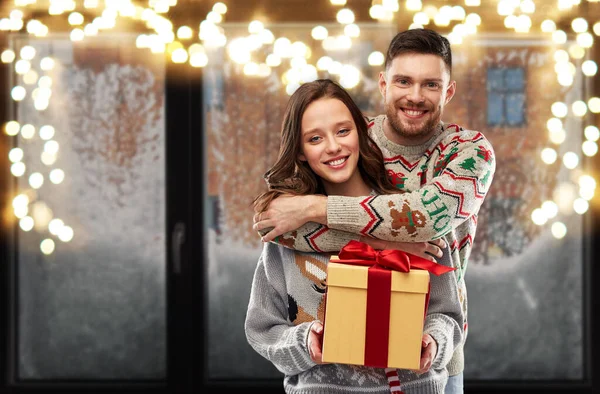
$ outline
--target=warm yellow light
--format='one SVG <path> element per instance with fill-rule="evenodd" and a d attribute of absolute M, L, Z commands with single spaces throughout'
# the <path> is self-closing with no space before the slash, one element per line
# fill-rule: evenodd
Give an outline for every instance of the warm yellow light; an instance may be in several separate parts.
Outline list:
<path fill-rule="evenodd" d="M 349 24 L 344 27 L 344 34 L 349 37 L 355 38 L 360 36 L 360 30 L 359 26 L 353 23 Z"/>
<path fill-rule="evenodd" d="M 24 153 L 22 149 L 17 147 L 10 149 L 9 154 L 9 156 L 8 154 L 9 160 L 13 163 L 15 163 L 20 161 L 23 159 Z"/>
<path fill-rule="evenodd" d="M 281 58 L 278 56 L 274 54 L 268 54 L 266 58 L 266 64 L 270 67 L 276 67 L 280 65 L 281 63 Z"/>
<path fill-rule="evenodd" d="M 597 184 L 596 185 L 596 180 L 591 176 L 587 174 L 582 174 L 584 175 L 579 176 L 578 181 L 580 188 L 587 189 L 595 189 Z"/>
<path fill-rule="evenodd" d="M 12 97 L 14 101 L 21 101 L 25 98 L 26 94 L 26 90 L 23 86 L 17 85 L 11 90 L 11 97 Z"/>
<path fill-rule="evenodd" d="M 557 205 L 554 201 L 548 200 L 542 204 L 541 208 L 547 218 L 554 218 L 558 213 L 558 207 Z"/>
<path fill-rule="evenodd" d="M 43 59 L 42 57 L 40 64 L 40 68 L 45 71 L 48 71 L 53 69 L 55 64 L 55 61 L 50 57 L 44 57 Z"/>
<path fill-rule="evenodd" d="M 583 32 L 585 33 L 578 33 L 576 37 L 576 41 L 581 47 L 586 48 L 591 48 L 593 44 L 594 40 L 592 35 L 587 32 Z"/>
<path fill-rule="evenodd" d="M 327 56 L 323 56 L 317 61 L 317 65 L 316 65 L 318 70 L 328 70 L 333 62 L 333 60 L 331 57 Z"/>
<path fill-rule="evenodd" d="M 218 2 L 214 4 L 212 10 L 213 11 L 220 14 L 225 14 L 227 11 L 227 7 L 224 3 L 220 2 Z"/>
<path fill-rule="evenodd" d="M 64 242 L 70 242 L 73 238 L 74 233 L 72 228 L 69 226 L 64 226 L 59 230 L 58 237 L 59 239 Z"/>
<path fill-rule="evenodd" d="M 553 143 L 559 145 L 563 143 L 564 142 L 566 138 L 566 134 L 565 130 L 561 129 L 560 130 L 554 131 L 550 131 L 549 134 L 549 140 Z"/>
<path fill-rule="evenodd" d="M 18 134 L 21 127 L 21 126 L 18 122 L 13 120 L 6 123 L 4 127 L 5 133 L 10 136 L 14 136 Z"/>
<path fill-rule="evenodd" d="M 551 229 L 552 234 L 555 238 L 560 239 L 564 238 L 564 237 L 567 233 L 567 227 L 561 222 L 556 222 L 552 224 Z"/>
<path fill-rule="evenodd" d="M 39 131 L 39 135 L 42 140 L 49 140 L 54 136 L 55 132 L 55 130 L 53 126 L 49 125 L 44 125 L 40 127 Z"/>
<path fill-rule="evenodd" d="M 531 14 L 535 12 L 535 3 L 531 0 L 521 0 L 520 7 L 521 11 L 524 13 L 526 13 Z"/>
<path fill-rule="evenodd" d="M 175 63 L 184 63 L 188 61 L 188 54 L 186 49 L 182 48 L 176 48 L 171 54 L 171 60 Z"/>
<path fill-rule="evenodd" d="M 17 74 L 21 74 L 21 75 L 26 73 L 30 70 L 31 66 L 31 63 L 27 60 L 23 59 L 19 59 L 15 64 L 15 71 Z"/>
<path fill-rule="evenodd" d="M 576 100 L 576 101 L 572 103 L 572 110 L 573 114 L 580 117 L 584 116 L 587 112 L 587 106 L 585 102 L 581 100 Z"/>
<path fill-rule="evenodd" d="M 71 31 L 70 36 L 71 41 L 78 42 L 76 41 L 81 41 L 85 38 L 85 34 L 83 30 L 79 28 L 76 28 Z"/>
<path fill-rule="evenodd" d="M 52 254 L 54 252 L 55 248 L 55 244 L 53 240 L 49 238 L 43 240 L 40 244 L 40 250 L 41 250 L 43 254 L 48 255 Z"/>
<path fill-rule="evenodd" d="M 368 64 L 372 66 L 380 66 L 384 64 L 385 58 L 383 53 L 378 51 L 373 51 L 368 57 Z"/>
<path fill-rule="evenodd" d="M 36 127 L 31 124 L 24 124 L 21 128 L 20 132 L 22 137 L 25 139 L 30 139 L 34 137 L 36 132 L 35 128 Z"/>
<path fill-rule="evenodd" d="M 550 33 L 555 31 L 556 29 L 556 25 L 554 21 L 546 19 L 541 24 L 541 29 L 543 32 Z"/>
<path fill-rule="evenodd" d="M 562 102 L 554 102 L 551 107 L 551 111 L 554 116 L 558 118 L 563 118 L 567 115 L 568 111 L 568 108 L 566 104 Z"/>
<path fill-rule="evenodd" d="M 346 0 L 330 0 L 331 4 L 334 5 L 342 6 L 346 4 Z"/>
<path fill-rule="evenodd" d="M 545 214 L 541 208 L 537 208 L 532 211 L 531 218 L 534 224 L 539 225 L 544 225 L 547 221 L 548 219 Z"/>
<path fill-rule="evenodd" d="M 471 25 L 479 26 L 481 23 L 481 17 L 476 13 L 471 13 L 466 16 L 465 23 Z"/>
<path fill-rule="evenodd" d="M 257 75 L 258 71 L 258 64 L 254 62 L 249 62 L 245 64 L 243 70 L 244 74 L 248 76 L 252 76 Z"/>
<path fill-rule="evenodd" d="M 588 107 L 591 113 L 600 113 L 600 98 L 598 97 L 591 97 L 588 101 Z"/>
<path fill-rule="evenodd" d="M 581 69 L 582 67 L 582 72 L 587 76 L 592 76 L 596 75 L 598 68 L 596 62 L 592 60 L 587 60 L 582 63 Z"/>
<path fill-rule="evenodd" d="M 591 141 L 597 141 L 600 137 L 600 131 L 597 126 L 592 125 L 588 125 L 584 130 L 584 134 L 586 138 L 587 139 Z"/>
<path fill-rule="evenodd" d="M 177 33 L 177 38 L 180 39 L 191 39 L 193 35 L 193 33 L 192 29 L 188 26 L 182 26 L 178 28 Z"/>
<path fill-rule="evenodd" d="M 337 12 L 336 17 L 337 21 L 341 24 L 349 24 L 354 22 L 355 21 L 355 17 L 354 13 L 351 9 L 345 8 L 343 8 Z"/>
<path fill-rule="evenodd" d="M 51 234 L 56 235 L 58 235 L 60 231 L 65 225 L 63 221 L 64 220 L 62 220 L 58 218 L 54 218 L 48 222 L 48 230 Z"/>
<path fill-rule="evenodd" d="M 59 169 L 53 169 L 49 174 L 49 178 L 52 183 L 54 184 L 58 184 L 62 183 L 65 177 L 65 174 L 63 170 Z"/>
<path fill-rule="evenodd" d="M 50 154 L 55 154 L 57 153 L 59 149 L 59 145 L 57 141 L 52 140 L 48 140 L 44 145 L 44 152 L 46 152 Z"/>
<path fill-rule="evenodd" d="M 193 67 L 203 67 L 207 65 L 209 60 L 207 55 L 203 52 L 194 52 L 196 53 L 191 53 L 189 59 L 190 65 Z"/>
<path fill-rule="evenodd" d="M 32 85 L 36 83 L 38 80 L 38 74 L 35 70 L 31 69 L 24 74 L 26 75 L 23 75 L 23 82 L 28 85 Z"/>
<path fill-rule="evenodd" d="M 480 6 L 481 4 L 481 0 L 465 0 L 465 5 L 468 6 Z"/>
<path fill-rule="evenodd" d="M 574 32 L 578 33 L 582 33 L 587 31 L 588 27 L 588 23 L 584 18 L 580 17 L 573 19 L 571 23 L 571 26 Z"/>
<path fill-rule="evenodd" d="M 11 172 L 13 176 L 18 177 L 22 176 L 25 172 L 26 171 L 26 167 L 24 163 L 22 162 L 18 162 L 11 165 Z"/>
<path fill-rule="evenodd" d="M 9 63 L 13 62 L 16 56 L 14 52 L 15 51 L 13 51 L 9 49 L 5 49 L 0 56 L 0 60 L 4 63 Z"/>
<path fill-rule="evenodd" d="M 33 172 L 29 177 L 29 183 L 31 187 L 35 189 L 39 189 L 43 184 L 44 182 L 44 178 L 42 174 L 38 172 Z"/>
<path fill-rule="evenodd" d="M 541 157 L 544 163 L 548 164 L 552 164 L 556 161 L 557 157 L 557 153 L 554 149 L 550 148 L 543 148 L 541 152 Z"/>
<path fill-rule="evenodd" d="M 264 29 L 264 24 L 260 21 L 256 20 L 249 22 L 248 29 L 249 33 L 253 34 L 257 34 Z"/>
<path fill-rule="evenodd" d="M 573 169 L 577 167 L 579 163 L 579 157 L 576 153 L 572 152 L 566 152 L 563 156 L 563 163 L 567 169 Z"/>
<path fill-rule="evenodd" d="M 598 147 L 596 143 L 597 142 L 587 140 L 582 143 L 582 151 L 586 156 L 591 157 L 595 155 L 598 151 Z"/>
<path fill-rule="evenodd" d="M 29 216 L 24 216 L 19 220 L 19 224 L 22 230 L 26 232 L 30 231 L 34 226 L 34 219 Z"/>
<path fill-rule="evenodd" d="M 584 188 L 580 188 L 579 193 L 580 197 L 588 201 L 593 199 L 595 193 L 595 189 Z"/>
<path fill-rule="evenodd" d="M 77 12 L 72 12 L 68 17 L 68 23 L 73 26 L 81 25 L 84 21 L 84 17 L 81 13 Z"/>
<path fill-rule="evenodd" d="M 588 211 L 589 207 L 589 202 L 586 200 L 582 198 L 578 198 L 574 200 L 573 205 L 573 210 L 577 213 L 581 215 Z"/>
<path fill-rule="evenodd" d="M 421 0 L 406 0 L 406 9 L 410 11 L 418 11 L 422 9 L 422 4 Z"/>
<path fill-rule="evenodd" d="M 339 82 L 344 88 L 349 89 L 356 87 L 360 81 L 360 71 L 355 67 L 351 65 L 344 65 L 340 73 L 340 78 Z"/>
<path fill-rule="evenodd" d="M 559 49 L 554 52 L 553 57 L 556 63 L 565 63 L 569 61 L 569 55 L 567 51 L 563 49 Z"/>
<path fill-rule="evenodd" d="M 593 26 L 593 31 L 595 35 L 600 36 L 600 22 L 596 22 Z"/>
<path fill-rule="evenodd" d="M 565 32 L 561 30 L 557 30 L 552 33 L 552 37 L 553 41 L 557 44 L 562 44 L 566 43 L 567 39 L 567 36 Z"/>
<path fill-rule="evenodd" d="M 554 132 L 561 130 L 563 128 L 563 124 L 561 120 L 557 118 L 550 118 L 547 122 L 547 127 L 549 131 Z"/>
<path fill-rule="evenodd" d="M 582 59 L 585 55 L 585 49 L 579 45 L 578 44 L 574 44 L 570 46 L 569 47 L 569 52 L 570 56 L 574 59 Z"/>

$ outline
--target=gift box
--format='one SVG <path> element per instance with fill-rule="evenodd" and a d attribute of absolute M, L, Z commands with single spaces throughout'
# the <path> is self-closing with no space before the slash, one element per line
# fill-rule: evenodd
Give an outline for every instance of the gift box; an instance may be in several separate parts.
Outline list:
<path fill-rule="evenodd" d="M 339 256 L 332 256 L 328 265 L 326 302 L 322 351 L 323 362 L 362 365 L 382 368 L 419 369 L 424 320 L 426 314 L 429 295 L 429 273 L 439 274 L 453 270 L 399 251 L 377 251 L 362 243 L 352 241 L 341 251 Z"/>

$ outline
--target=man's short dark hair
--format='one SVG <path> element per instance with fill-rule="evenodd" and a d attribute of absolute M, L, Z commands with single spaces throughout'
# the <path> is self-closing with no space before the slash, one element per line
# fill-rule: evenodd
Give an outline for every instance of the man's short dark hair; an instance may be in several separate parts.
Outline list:
<path fill-rule="evenodd" d="M 450 74 L 452 73 L 452 58 L 450 42 L 440 34 L 433 30 L 429 29 L 418 28 L 404 31 L 397 34 L 391 41 L 387 51 L 385 62 L 386 71 L 396 56 L 405 53 L 430 54 L 436 55 L 442 58 L 447 67 Z"/>

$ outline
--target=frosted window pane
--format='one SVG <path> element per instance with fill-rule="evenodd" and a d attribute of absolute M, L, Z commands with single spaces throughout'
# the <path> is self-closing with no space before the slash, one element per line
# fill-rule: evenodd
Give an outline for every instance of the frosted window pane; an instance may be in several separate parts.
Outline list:
<path fill-rule="evenodd" d="M 54 163 L 42 156 L 46 142 L 37 133 L 32 139 L 16 138 L 17 145 L 23 149 L 27 171 L 18 181 L 18 192 L 30 194 L 29 214 L 33 216 L 37 226 L 28 232 L 19 230 L 17 250 L 17 297 L 18 307 L 17 324 L 18 342 L 17 346 L 18 378 L 25 379 L 163 379 L 166 375 L 165 190 L 164 64 L 151 63 L 136 52 L 135 37 L 124 36 L 105 49 L 90 48 L 79 42 L 75 48 L 68 39 L 56 38 L 16 41 L 15 46 L 34 45 L 37 53 L 32 65 L 39 67 L 41 57 L 53 56 L 55 68 L 47 72 L 38 69 L 38 74 L 52 77 L 51 94 L 48 108 L 42 111 L 36 109 L 30 95 L 15 107 L 16 120 L 34 125 L 37 131 L 43 125 L 53 125 L 55 132 L 53 139 L 59 146 Z M 74 231 L 71 242 L 63 242 L 49 231 L 48 219 L 59 218 Z M 39 172 L 45 178 L 42 187 L 36 191 L 30 187 L 28 179 L 31 172 Z M 53 185 L 47 174 L 57 167 L 66 174 L 62 183 Z M 47 238 L 54 240 L 55 248 L 51 255 L 41 254 L 40 243 Z"/>

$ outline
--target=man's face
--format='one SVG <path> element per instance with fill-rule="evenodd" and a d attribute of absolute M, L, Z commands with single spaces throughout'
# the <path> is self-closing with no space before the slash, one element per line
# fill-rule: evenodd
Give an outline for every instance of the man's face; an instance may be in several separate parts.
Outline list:
<path fill-rule="evenodd" d="M 431 54 L 404 53 L 395 57 L 386 71 L 381 73 L 379 79 L 379 87 L 384 99 L 385 110 L 392 134 L 387 137 L 397 143 L 405 145 L 416 145 L 426 142 L 435 132 L 437 124 L 440 122 L 444 107 L 453 97 L 455 90 L 455 82 L 450 80 L 449 71 L 441 57 Z"/>

